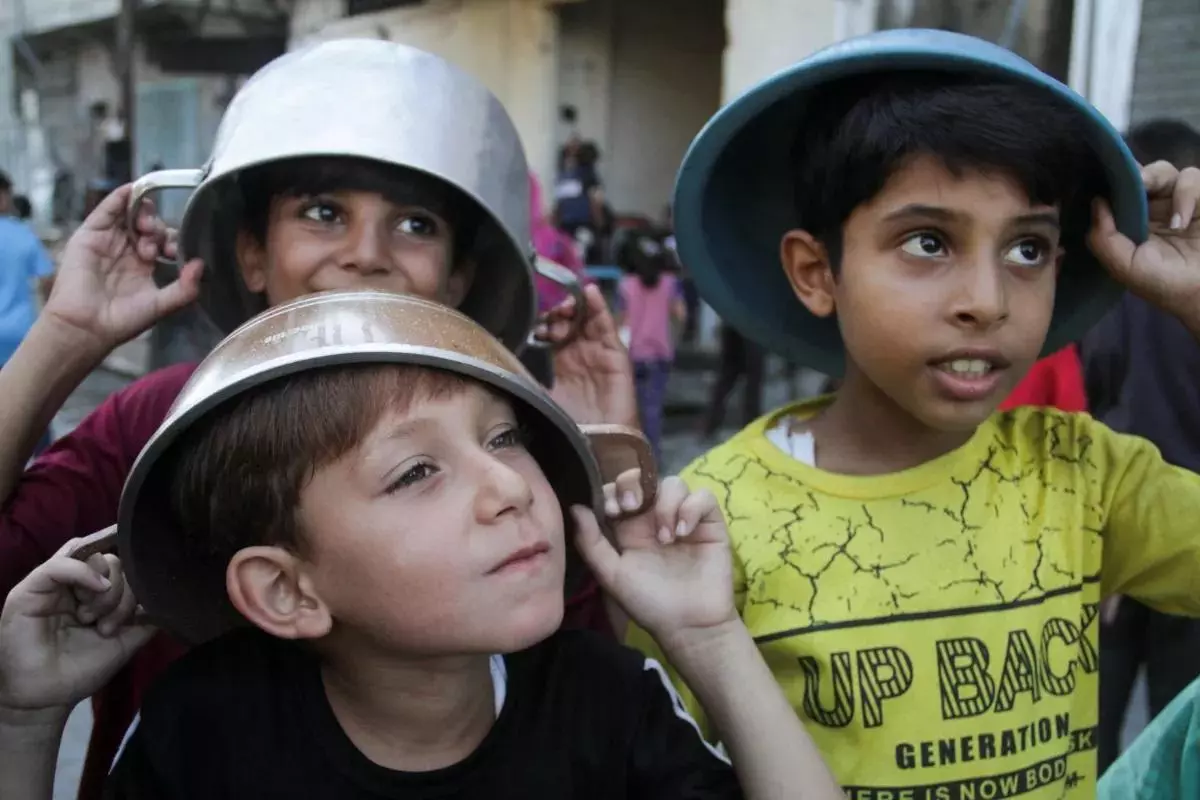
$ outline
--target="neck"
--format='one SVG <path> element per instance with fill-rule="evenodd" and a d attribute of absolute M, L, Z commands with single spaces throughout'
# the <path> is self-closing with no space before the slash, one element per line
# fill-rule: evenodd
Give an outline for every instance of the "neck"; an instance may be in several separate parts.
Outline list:
<path fill-rule="evenodd" d="M 965 444 L 975 431 L 943 431 L 929 427 L 903 409 L 863 375 L 856 367 L 849 363 L 845 379 L 834 400 L 809 426 L 818 446 L 819 467 L 826 471 L 851 475 L 880 475 L 909 469 L 939 457 Z"/>
<path fill-rule="evenodd" d="M 374 763 L 393 770 L 417 772 L 446 768 L 467 758 L 483 741 L 495 721 L 495 698 L 488 656 L 428 657 L 401 656 L 367 647 L 335 647 L 337 655 L 323 654 L 322 678 L 329 703 L 340 725 L 357 748 Z"/>

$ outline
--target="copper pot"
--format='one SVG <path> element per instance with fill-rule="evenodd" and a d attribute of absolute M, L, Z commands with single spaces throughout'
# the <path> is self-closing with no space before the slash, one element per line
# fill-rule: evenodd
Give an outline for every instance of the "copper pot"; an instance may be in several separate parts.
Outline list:
<path fill-rule="evenodd" d="M 84 540 L 74 554 L 79 559 L 116 545 L 133 589 L 148 617 L 187 641 L 199 643 L 243 623 L 227 600 L 224 574 L 227 565 L 185 554 L 168 508 L 167 463 L 174 457 L 173 446 L 185 430 L 232 398 L 266 382 L 306 370 L 333 365 L 390 363 L 420 365 L 451 371 L 482 382 L 517 401 L 534 429 L 530 447 L 565 508 L 577 504 L 591 506 L 603 520 L 603 482 L 630 468 L 640 467 L 647 508 L 653 501 L 658 481 L 649 444 L 639 432 L 617 425 L 577 426 L 503 344 L 464 314 L 421 298 L 370 291 L 318 293 L 271 309 L 249 321 L 223 340 L 199 366 L 172 406 L 168 416 L 137 458 L 123 491 L 117 525 Z M 573 548 L 569 548 L 567 593 L 579 587 L 587 572 Z"/>

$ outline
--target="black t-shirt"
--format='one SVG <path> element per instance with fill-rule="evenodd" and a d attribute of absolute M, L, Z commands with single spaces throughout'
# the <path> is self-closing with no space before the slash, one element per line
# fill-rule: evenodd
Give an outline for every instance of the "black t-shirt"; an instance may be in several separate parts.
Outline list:
<path fill-rule="evenodd" d="M 240 631 L 192 651 L 173 666 L 149 692 L 137 725 L 110 776 L 106 794 L 114 800 L 248 798 L 428 799 L 455 798 L 495 800 L 652 798 L 658 800 L 742 797 L 731 766 L 704 743 L 657 663 L 588 631 L 561 632 L 530 649 L 504 658 L 508 677 L 503 707 L 491 731 L 473 754 L 452 767 L 425 773 L 400 773 L 370 762 L 345 735 L 328 703 L 316 660 L 301 647 L 254 631 Z"/>

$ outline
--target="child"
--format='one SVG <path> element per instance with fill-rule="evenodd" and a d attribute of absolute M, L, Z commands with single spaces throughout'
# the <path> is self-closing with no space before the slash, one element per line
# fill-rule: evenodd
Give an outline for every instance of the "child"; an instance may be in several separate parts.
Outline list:
<path fill-rule="evenodd" d="M 186 633 L 235 608 L 241 624 L 187 654 L 153 687 L 109 780 L 112 798 L 383 798 L 736 798 L 837 799 L 841 796 L 733 609 L 728 541 L 714 498 L 672 478 L 662 483 L 654 509 L 616 524 L 616 550 L 586 504 L 570 507 L 577 543 L 608 591 L 662 640 L 725 731 L 737 777 L 723 755 L 705 744 L 656 663 L 590 632 L 559 632 L 567 551 L 563 507 L 593 496 L 567 478 L 583 472 L 560 448 L 537 446 L 555 423 L 491 385 L 427 366 L 375 362 L 304 369 L 248 388 L 243 384 L 205 413 L 193 415 L 157 461 L 170 500 L 146 490 L 149 506 L 170 508 L 152 524 L 136 511 L 122 522 L 139 573 L 185 558 L 202 591 L 159 601 L 146 610 Z M 54 751 L 43 727 L 14 724 L 3 730 L 9 751 L 25 749 L 3 767 L 48 788 Z M 0 695 L 45 722 L 79 695 L 65 687 Z M 45 640 L 0 641 L 0 652 L 23 645 L 28 665 L 0 672 L 0 685 L 34 684 L 30 666 L 56 665 Z M 641 506 L 639 475 L 632 471 L 606 489 L 611 498 L 631 496 L 629 508 Z M 22 586 L 4 613 L 18 616 L 36 587 Z M 112 635 L 112 612 L 99 622 L 99 633 Z"/>
<path fill-rule="evenodd" d="M 509 276 L 528 283 L 528 253 L 516 243 L 528 240 L 525 159 L 513 128 L 495 97 L 436 57 L 388 42 L 328 42 L 281 57 L 246 83 L 231 105 L 218 141 L 244 133 L 247 118 L 278 120 L 280 96 L 286 98 L 288 119 L 312 121 L 283 132 L 261 131 L 254 145 L 288 144 L 287 157 L 270 158 L 269 146 L 254 167 L 227 177 L 219 205 L 230 230 L 198 232 L 191 238 L 230 250 L 229 263 L 184 265 L 177 281 L 159 288 L 152 279 L 162 231 L 147 212 L 139 218 L 137 246 L 129 246 L 124 225 L 131 188 L 123 187 L 104 199 L 73 237 L 64 252 L 54 292 L 25 340 L 0 374 L 0 595 L 6 592 L 69 538 L 86 536 L 115 522 L 122 484 L 141 448 L 161 422 L 196 365 L 187 363 L 151 373 L 108 399 L 23 474 L 22 469 L 38 437 L 79 382 L 117 346 L 198 297 L 202 268 L 213 284 L 226 280 L 243 283 L 263 307 L 325 289 L 358 287 L 418 295 L 456 306 L 495 269 L 517 269 Z M 555 397 L 581 422 L 631 423 L 636 419 L 631 372 L 601 295 L 589 289 L 583 335 L 557 352 Z M 95 727 L 80 794 L 93 800 L 147 684 L 182 648 L 161 636 L 95 700 Z M 463 113 L 458 102 L 419 112 L 430 102 L 427 83 L 413 76 L 436 77 L 494 116 L 489 157 L 521 179 L 501 207 L 482 204 L 453 157 L 474 158 L 480 146 L 431 128 L 459 123 Z M 390 148 L 405 125 L 412 161 L 387 160 L 365 135 L 373 130 Z M 473 311 L 489 316 L 496 331 L 512 329 L 513 319 L 484 296 Z M 572 624 L 598 624 L 603 609 L 572 606 Z M 561 340 L 567 309 L 560 309 L 547 324 L 546 337 Z M 421 141 L 463 141 L 461 151 L 421 150 Z M 341 152 L 338 158 L 295 153 L 299 134 L 320 153 Z M 361 103 L 364 83 L 378 94 L 374 103 Z M 507 235 L 505 221 L 525 220 Z"/>
<path fill-rule="evenodd" d="M 632 233 L 622 247 L 619 257 L 621 266 L 628 273 L 621 278 L 618 286 L 621 308 L 617 323 L 629 329 L 629 352 L 633 362 L 639 414 L 645 434 L 651 443 L 656 457 L 661 460 L 662 419 L 666 388 L 674 353 L 672 321 L 681 322 L 686 318 L 686 308 L 675 275 L 670 272 L 670 255 L 659 236 L 646 232 Z"/>
<path fill-rule="evenodd" d="M 1087 416 L 1031 407 L 993 413 L 1037 357 L 1079 337 L 1118 292 L 1103 270 L 1200 331 L 1200 223 L 1194 219 L 1200 172 L 1159 163 L 1140 172 L 1118 135 L 1086 102 L 1005 49 L 947 32 L 896 30 L 835 46 L 780 74 L 727 107 L 706 127 L 680 171 L 676 208 L 680 252 L 717 314 L 774 350 L 845 378 L 836 396 L 778 409 L 691 464 L 684 477 L 715 492 L 730 523 L 738 610 L 850 798 L 1090 798 L 1095 793 L 1099 600 L 1122 591 L 1168 611 L 1200 614 L 1200 543 L 1193 523 L 1200 511 L 1200 477 L 1167 464 L 1147 441 L 1115 434 Z"/>

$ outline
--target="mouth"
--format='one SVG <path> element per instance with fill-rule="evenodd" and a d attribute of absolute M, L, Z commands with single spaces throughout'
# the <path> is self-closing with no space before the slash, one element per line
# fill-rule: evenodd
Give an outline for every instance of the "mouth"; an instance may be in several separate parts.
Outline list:
<path fill-rule="evenodd" d="M 963 401 L 974 401 L 984 399 L 996 389 L 1010 363 L 1002 354 L 992 350 L 960 350 L 929 362 L 941 394 L 952 400 Z"/>
<path fill-rule="evenodd" d="M 549 543 L 539 542 L 515 551 L 488 572 L 489 575 L 528 569 L 537 567 L 546 559 L 551 549 Z"/>

